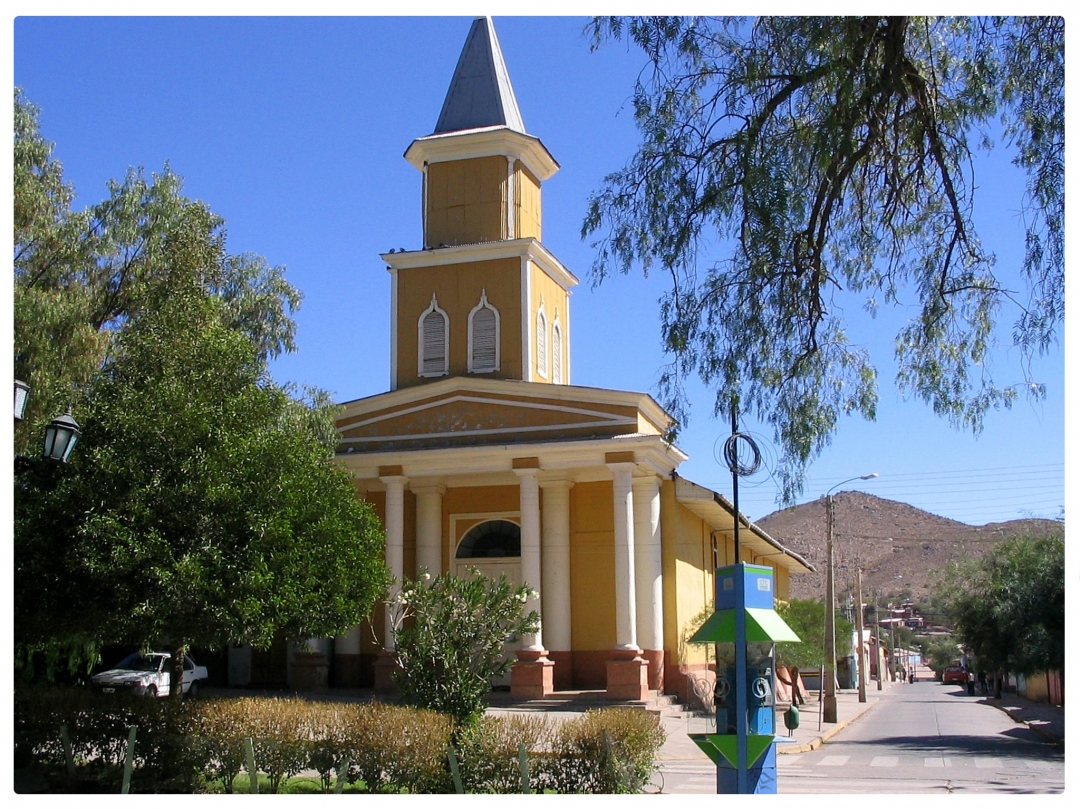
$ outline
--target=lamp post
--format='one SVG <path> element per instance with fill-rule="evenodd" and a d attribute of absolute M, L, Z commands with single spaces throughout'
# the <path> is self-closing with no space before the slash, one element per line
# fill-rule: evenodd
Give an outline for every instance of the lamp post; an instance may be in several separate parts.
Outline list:
<path fill-rule="evenodd" d="M 856 480 L 867 480 L 878 477 L 877 472 L 854 477 L 841 482 L 829 489 L 826 496 L 827 536 L 826 606 L 825 649 L 826 660 L 825 665 L 825 691 L 823 707 L 823 721 L 831 723 L 837 723 L 837 713 L 835 683 L 836 649 L 835 629 L 835 611 L 836 607 L 834 575 L 833 532 L 834 515 L 832 493 L 838 487 Z"/>
<path fill-rule="evenodd" d="M 67 463 L 81 435 L 80 427 L 73 417 L 70 405 L 64 414 L 55 418 L 47 425 L 41 459 L 53 462 Z M 23 419 L 30 389 L 27 384 L 19 380 L 14 380 L 14 414 L 16 425 Z M 16 472 L 32 469 L 34 462 L 22 456 L 16 456 Z"/>

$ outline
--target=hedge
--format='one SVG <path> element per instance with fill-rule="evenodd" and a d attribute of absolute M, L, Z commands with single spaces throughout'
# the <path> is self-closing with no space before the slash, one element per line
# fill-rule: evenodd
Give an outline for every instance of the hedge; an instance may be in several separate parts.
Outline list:
<path fill-rule="evenodd" d="M 277 792 L 286 779 L 310 770 L 318 773 L 324 792 L 331 792 L 339 779 L 371 792 L 449 793 L 455 790 L 448 759 L 452 744 L 463 789 L 469 793 L 520 793 L 522 788 L 519 752 L 523 745 L 528 757 L 529 786 L 534 792 L 581 793 L 638 792 L 649 777 L 664 734 L 656 718 L 638 709 L 594 709 L 575 719 L 557 722 L 540 713 L 482 717 L 478 723 L 456 729 L 450 716 L 384 703 L 309 702 L 296 698 L 241 697 L 177 702 L 59 688 L 16 691 L 15 701 L 15 767 L 33 766 L 48 779 L 49 789 L 79 792 L 119 792 L 129 727 L 138 728 L 130 792 L 200 792 L 221 789 L 231 793 L 234 779 L 247 772 L 246 739 L 252 739 L 257 770 L 266 775 L 271 792 Z M 69 776 L 60 727 L 66 728 L 75 764 L 75 777 Z"/>

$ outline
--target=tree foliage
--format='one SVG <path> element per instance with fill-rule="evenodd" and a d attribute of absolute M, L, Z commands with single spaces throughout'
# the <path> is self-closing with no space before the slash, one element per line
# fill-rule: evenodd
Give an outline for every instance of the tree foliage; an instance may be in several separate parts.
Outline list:
<path fill-rule="evenodd" d="M 174 230 L 200 219 L 206 236 L 204 260 L 192 266 L 201 287 L 221 301 L 227 322 L 253 340 L 263 358 L 294 350 L 295 325 L 288 315 L 299 306 L 301 294 L 284 280 L 283 268 L 270 266 L 263 258 L 252 254 L 231 255 L 226 252 L 224 222 L 202 203 L 182 196 L 182 180 L 168 168 L 148 179 L 142 169 L 130 169 L 122 182 L 110 181 L 107 199 L 80 212 L 70 209 L 75 190 L 64 180 L 61 163 L 53 157 L 53 145 L 39 133 L 37 110 L 16 87 L 14 119 L 14 372 L 32 387 L 25 423 L 16 436 L 16 450 L 25 451 L 32 437 L 40 436 L 44 423 L 64 410 L 108 358 L 118 332 L 157 298 L 173 272 L 168 262 L 169 240 Z"/>
<path fill-rule="evenodd" d="M 470 576 L 460 578 L 447 573 L 430 580 L 424 578 L 406 581 L 391 606 L 395 616 L 397 653 L 401 668 L 395 675 L 395 682 L 406 704 L 451 714 L 459 724 L 470 724 L 483 714 L 486 696 L 493 679 L 503 674 L 514 659 L 506 656 L 505 645 L 515 639 L 538 631 L 540 618 L 536 611 L 523 612 L 530 588 L 526 585 L 514 587 L 503 574 L 496 580 L 485 577 L 476 569 L 470 569 Z"/>
<path fill-rule="evenodd" d="M 15 622 L 17 651 L 24 666 L 42 651 L 49 665 L 93 662 L 101 644 L 170 645 L 178 668 L 186 645 L 213 647 L 239 641 L 265 647 L 279 632 L 294 640 L 343 632 L 366 616 L 388 582 L 378 520 L 357 495 L 350 475 L 333 464 L 334 411 L 325 392 L 309 391 L 301 398 L 269 379 L 267 359 L 292 348 L 295 326 L 289 315 L 301 297 L 261 256 L 228 254 L 223 221 L 204 204 L 182 197 L 180 179 L 168 169 L 148 181 L 140 169 L 109 185 L 109 198 L 83 211 L 71 211 L 73 192 L 37 127 L 37 110 L 15 89 L 14 342 L 15 374 L 32 386 L 29 412 L 15 439 L 18 452 L 40 435 L 44 422 L 71 403 L 84 435 L 68 466 L 21 468 L 15 487 Z"/>
<path fill-rule="evenodd" d="M 794 599 L 787 602 L 779 602 L 776 610 L 801 640 L 797 643 L 777 643 L 777 664 L 812 669 L 825 664 L 825 604 L 819 600 L 804 600 Z M 837 613 L 835 620 L 835 628 L 838 652 L 842 655 L 853 632 L 853 625 Z"/>
<path fill-rule="evenodd" d="M 974 654 L 980 668 L 1021 674 L 1027 676 L 1053 669 L 1063 669 L 1065 661 L 1065 588 L 1064 539 L 1061 535 L 1037 538 L 1015 538 L 998 543 L 985 558 L 953 563 L 943 574 L 938 586 L 948 614 L 954 623 L 956 635 L 968 652 Z"/>
<path fill-rule="evenodd" d="M 846 307 L 911 306 L 914 315 L 895 337 L 899 389 L 923 400 L 955 424 L 979 431 L 985 410 L 1012 402 L 1018 389 L 995 383 L 987 364 L 995 320 L 1008 301 L 1018 307 L 1013 339 L 1027 359 L 1051 345 L 1063 316 L 1064 19 L 1057 17 L 984 18 L 838 17 L 683 18 L 679 17 L 595 18 L 589 27 L 596 47 L 605 40 L 626 38 L 642 48 L 649 62 L 633 90 L 634 114 L 642 139 L 636 154 L 592 196 L 581 235 L 597 235 L 594 282 L 637 265 L 670 273 L 671 287 L 661 301 L 663 343 L 673 360 L 660 379 L 661 398 L 682 422 L 689 415 L 682 380 L 695 373 L 715 390 L 715 412 L 727 411 L 733 401 L 773 427 L 782 455 L 783 501 L 800 493 L 806 464 L 830 441 L 841 413 L 875 417 L 878 373 L 866 349 L 848 341 Z M 976 188 L 972 159 L 998 133 L 1029 180 L 1021 208 L 1026 231 L 1023 267 L 1005 269 L 1023 279 L 1024 291 L 1012 290 L 995 269 L 995 257 L 982 246 L 972 220 Z M 698 257 L 714 248 L 727 257 L 699 274 Z M 1043 389 L 1028 379 L 1035 396 Z"/>
<path fill-rule="evenodd" d="M 17 488 L 15 563 L 17 641 L 32 649 L 46 639 L 90 638 L 100 643 L 219 647 L 238 641 L 266 647 L 279 632 L 294 640 L 341 633 L 363 620 L 389 580 L 381 557 L 382 531 L 369 505 L 358 499 L 349 473 L 333 464 L 333 447 L 319 437 L 332 433 L 333 408 L 299 401 L 269 380 L 257 348 L 246 335 L 229 326 L 225 305 L 182 273 L 184 262 L 205 260 L 205 218 L 197 215 L 191 229 L 173 228 L 165 254 L 174 274 L 157 299 L 135 317 L 117 337 L 114 356 L 92 380 L 79 403 L 85 419 L 83 440 L 67 468 L 43 485 L 31 478 Z"/>

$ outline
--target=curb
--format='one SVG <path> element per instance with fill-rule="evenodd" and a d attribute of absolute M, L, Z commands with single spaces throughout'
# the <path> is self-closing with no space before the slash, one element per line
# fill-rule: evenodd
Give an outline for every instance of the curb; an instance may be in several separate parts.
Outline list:
<path fill-rule="evenodd" d="M 823 730 L 820 736 L 815 737 L 807 743 L 777 747 L 777 754 L 793 754 L 809 752 L 815 750 L 842 730 L 867 714 L 880 703 L 876 699 L 875 702 L 857 715 L 846 720 L 839 721 L 830 728 Z"/>
<path fill-rule="evenodd" d="M 1048 741 L 1064 748 L 1065 741 L 1063 737 L 1059 737 L 1039 725 L 1033 724 L 1030 720 L 1025 720 L 1019 711 L 996 703 L 988 703 L 1007 715 L 1015 722 L 1022 724 Z"/>

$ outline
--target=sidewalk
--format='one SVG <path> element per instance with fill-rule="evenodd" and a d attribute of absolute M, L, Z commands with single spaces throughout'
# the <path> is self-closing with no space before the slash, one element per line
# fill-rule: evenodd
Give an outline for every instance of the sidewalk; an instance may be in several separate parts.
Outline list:
<path fill-rule="evenodd" d="M 851 723 L 872 709 L 878 703 L 876 684 L 871 683 L 867 691 L 867 703 L 859 703 L 857 690 L 837 690 L 837 720 L 835 724 L 822 722 L 818 731 L 818 716 L 819 708 L 816 692 L 811 696 L 812 700 L 800 708 L 800 726 L 792 734 L 793 742 L 779 743 L 776 750 L 780 754 L 792 754 L 814 750 Z M 657 762 L 669 765 L 682 761 L 708 763 L 709 759 L 688 736 L 689 732 L 703 731 L 703 719 L 674 716 L 663 716 L 661 720 L 668 739 L 657 754 Z M 782 725 L 782 714 L 777 714 L 778 734 L 786 734 L 786 729 Z M 884 683 L 884 692 L 890 688 L 890 684 Z"/>
<path fill-rule="evenodd" d="M 1065 740 L 1065 712 L 1064 707 L 1035 702 L 1014 694 L 1003 694 L 1002 699 L 984 698 L 983 702 L 999 709 L 1009 715 L 1014 721 L 1025 724 L 1035 732 L 1051 742 L 1064 746 Z"/>

